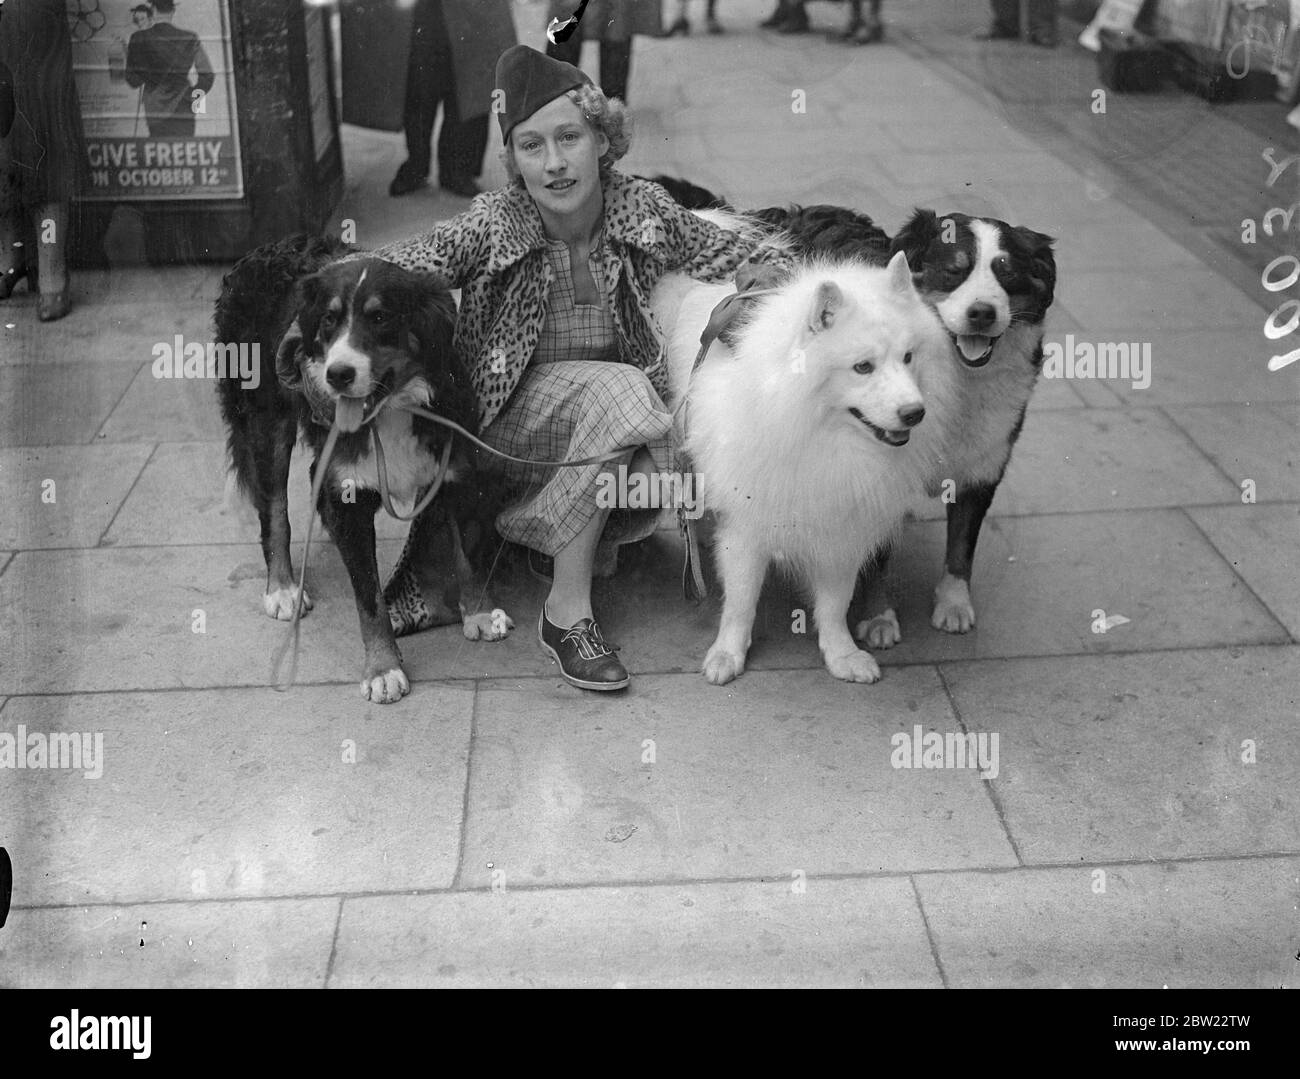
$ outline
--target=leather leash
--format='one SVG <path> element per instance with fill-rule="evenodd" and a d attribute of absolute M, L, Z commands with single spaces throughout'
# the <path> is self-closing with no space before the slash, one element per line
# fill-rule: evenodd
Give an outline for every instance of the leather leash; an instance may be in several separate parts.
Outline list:
<path fill-rule="evenodd" d="M 696 356 L 681 397 L 673 412 L 673 421 L 677 422 L 678 414 L 682 413 L 681 425 L 684 436 L 686 425 L 685 408 L 695 374 L 704 362 L 711 346 L 741 313 L 743 302 L 778 291 L 775 287 L 736 292 L 726 297 L 715 306 L 701 335 L 701 346 Z M 678 523 L 685 547 L 682 583 L 684 597 L 691 602 L 700 602 L 708 597 L 708 589 L 703 574 L 699 539 L 695 520 L 685 515 L 685 506 L 678 506 Z"/>

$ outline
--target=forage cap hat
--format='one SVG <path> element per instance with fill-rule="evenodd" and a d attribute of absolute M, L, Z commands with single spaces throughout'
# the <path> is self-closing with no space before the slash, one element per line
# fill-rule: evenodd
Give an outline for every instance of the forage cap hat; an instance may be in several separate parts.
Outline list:
<path fill-rule="evenodd" d="M 503 109 L 497 113 L 503 139 L 507 140 L 514 127 L 544 106 L 570 90 L 591 84 L 591 80 L 578 68 L 524 45 L 515 45 L 501 54 L 496 65 L 495 87 L 504 93 Z"/>

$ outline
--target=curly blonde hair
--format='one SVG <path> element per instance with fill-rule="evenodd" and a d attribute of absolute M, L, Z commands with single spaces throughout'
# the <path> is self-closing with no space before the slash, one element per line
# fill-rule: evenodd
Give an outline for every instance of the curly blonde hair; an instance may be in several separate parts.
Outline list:
<path fill-rule="evenodd" d="M 567 92 L 566 96 L 579 108 L 592 130 L 605 136 L 609 144 L 607 151 L 599 158 L 600 175 L 604 177 L 616 162 L 625 156 L 630 148 L 632 132 L 632 118 L 624 102 L 618 98 L 609 98 L 596 86 L 584 85 Z M 513 184 L 523 187 L 523 180 L 515 160 L 512 140 L 508 138 L 498 156 Z"/>

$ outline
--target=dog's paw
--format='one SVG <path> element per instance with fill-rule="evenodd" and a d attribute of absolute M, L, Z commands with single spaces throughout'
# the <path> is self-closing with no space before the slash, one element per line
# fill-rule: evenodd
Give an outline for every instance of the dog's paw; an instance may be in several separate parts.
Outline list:
<path fill-rule="evenodd" d="M 975 613 L 971 600 L 968 583 L 964 580 L 946 574 L 935 589 L 935 603 L 931 621 L 933 628 L 950 633 L 966 633 L 975 627 Z"/>
<path fill-rule="evenodd" d="M 410 691 L 410 683 L 404 671 L 398 666 L 362 679 L 360 685 L 361 695 L 367 700 L 382 704 L 397 702 Z"/>
<path fill-rule="evenodd" d="M 469 640 L 497 641 L 505 638 L 516 625 L 513 621 L 502 609 L 498 608 L 488 612 L 481 612 L 463 617 L 463 630 L 465 637 Z"/>
<path fill-rule="evenodd" d="M 846 681 L 862 683 L 873 683 L 881 679 L 880 667 L 867 651 L 855 650 L 842 656 L 825 656 L 827 669 L 834 677 Z"/>
<path fill-rule="evenodd" d="M 901 628 L 895 611 L 890 607 L 881 614 L 859 622 L 854 632 L 855 640 L 864 641 L 871 649 L 887 649 L 901 642 Z"/>
<path fill-rule="evenodd" d="M 735 679 L 744 672 L 744 656 L 714 645 L 707 653 L 702 668 L 702 672 L 709 683 L 716 685 L 723 685 Z"/>
<path fill-rule="evenodd" d="M 299 590 L 297 586 L 288 586 L 266 592 L 262 598 L 264 612 L 270 617 L 279 620 L 292 621 L 298 598 Z M 304 589 L 302 595 L 302 614 L 304 615 L 313 608 L 314 603 Z"/>

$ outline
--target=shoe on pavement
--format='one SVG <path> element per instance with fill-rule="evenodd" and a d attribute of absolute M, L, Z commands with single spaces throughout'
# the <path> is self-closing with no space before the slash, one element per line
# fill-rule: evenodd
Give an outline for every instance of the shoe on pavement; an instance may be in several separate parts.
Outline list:
<path fill-rule="evenodd" d="M 549 621 L 544 603 L 539 616 L 538 635 L 542 647 L 558 665 L 563 678 L 576 687 L 590 690 L 607 691 L 622 689 L 630 684 L 630 676 L 616 655 L 617 647 L 607 643 L 594 619 L 582 618 L 567 630 Z"/>
<path fill-rule="evenodd" d="M 399 197 L 424 187 L 427 182 L 427 176 L 419 176 L 408 170 L 404 164 L 398 171 L 389 186 L 389 196 L 394 197 Z"/>

